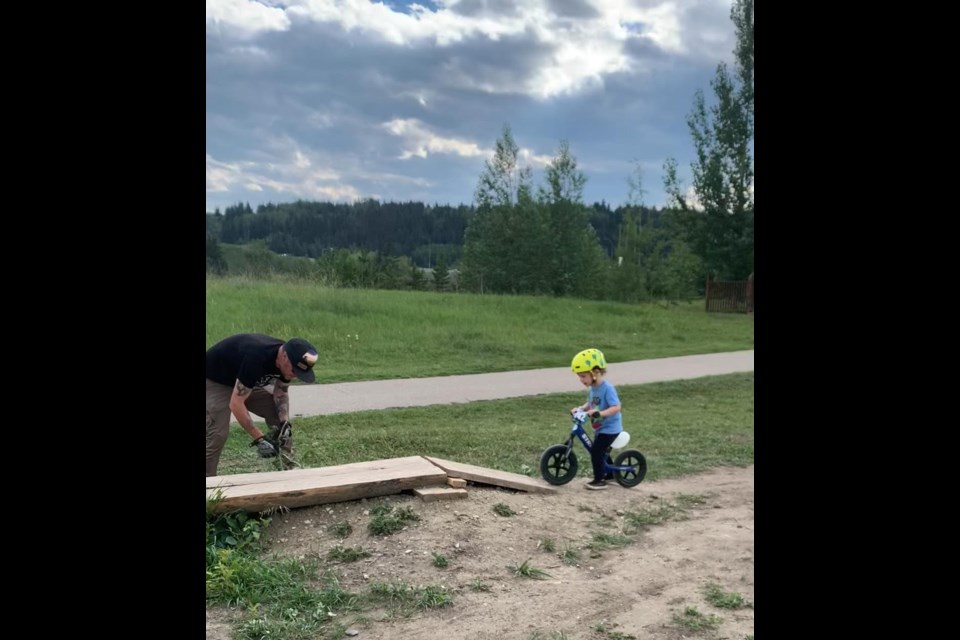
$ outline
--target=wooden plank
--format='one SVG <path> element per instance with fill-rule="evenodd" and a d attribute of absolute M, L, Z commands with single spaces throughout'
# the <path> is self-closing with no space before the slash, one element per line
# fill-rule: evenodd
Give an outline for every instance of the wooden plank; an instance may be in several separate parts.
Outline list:
<path fill-rule="evenodd" d="M 452 476 L 486 484 L 490 484 L 533 493 L 557 493 L 558 490 L 541 479 L 531 478 L 518 474 L 496 470 L 424 456 L 425 459 Z"/>
<path fill-rule="evenodd" d="M 265 472 L 259 472 L 206 477 L 206 489 L 212 489 L 218 487 L 240 486 L 250 484 L 262 484 L 272 482 L 283 482 L 298 478 L 326 478 L 356 471 L 366 471 L 374 473 L 405 468 L 421 468 L 422 456 L 410 456 L 408 457 L 371 461 L 324 467 Z"/>
<path fill-rule="evenodd" d="M 465 488 L 467 484 L 467 480 L 460 478 L 448 477 L 447 483 L 450 487 L 457 488 Z"/>
<path fill-rule="evenodd" d="M 425 502 L 429 502 L 439 500 L 460 499 L 467 498 L 467 491 L 462 488 L 440 487 L 423 487 L 414 489 L 414 493 L 418 496 Z"/>
<path fill-rule="evenodd" d="M 251 483 L 207 489 L 207 497 L 211 498 L 216 491 L 221 492 L 221 499 L 211 508 L 218 512 L 239 509 L 249 511 L 263 511 L 279 506 L 293 508 L 395 494 L 404 491 L 431 485 L 444 485 L 447 477 L 445 472 L 421 458 L 419 463 L 408 459 L 404 465 L 375 470 L 357 469 L 355 464 L 341 467 L 355 467 L 347 470 L 329 467 L 334 473 L 324 475 L 295 473 L 302 470 L 284 471 L 285 479 L 261 483 Z"/>

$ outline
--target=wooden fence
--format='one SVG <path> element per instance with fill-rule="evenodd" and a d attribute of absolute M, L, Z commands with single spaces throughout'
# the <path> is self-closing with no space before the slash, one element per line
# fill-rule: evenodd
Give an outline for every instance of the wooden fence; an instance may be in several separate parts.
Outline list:
<path fill-rule="evenodd" d="M 754 313 L 754 276 L 752 272 L 748 279 L 743 281 L 714 281 L 708 276 L 705 289 L 706 307 L 706 312 L 737 313 Z"/>

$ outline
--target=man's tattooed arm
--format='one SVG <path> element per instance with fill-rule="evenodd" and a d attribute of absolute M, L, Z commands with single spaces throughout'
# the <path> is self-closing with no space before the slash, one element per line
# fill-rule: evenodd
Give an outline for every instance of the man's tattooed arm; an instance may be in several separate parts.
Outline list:
<path fill-rule="evenodd" d="M 288 394 L 289 384 L 277 379 L 274 386 L 274 397 L 278 416 L 281 423 L 285 422 L 289 420 L 289 392 Z"/>
<path fill-rule="evenodd" d="M 263 434 L 255 425 L 245 403 L 250 396 L 252 390 L 237 379 L 230 401 L 230 408 L 232 413 L 243 429 L 255 440 L 263 436 Z"/>

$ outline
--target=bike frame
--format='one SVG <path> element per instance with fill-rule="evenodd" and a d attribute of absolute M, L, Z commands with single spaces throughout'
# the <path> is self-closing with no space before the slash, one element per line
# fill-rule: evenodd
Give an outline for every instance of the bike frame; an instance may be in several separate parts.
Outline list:
<path fill-rule="evenodd" d="M 593 442 L 583 426 L 588 414 L 581 412 L 577 412 L 573 414 L 573 425 L 571 429 L 570 434 L 565 444 L 568 453 L 573 448 L 574 437 L 578 438 L 584 447 L 592 456 Z M 616 466 L 609 463 L 605 455 L 604 464 L 604 474 L 611 473 L 615 471 L 629 472 L 634 469 L 629 466 Z M 606 452 L 608 457 L 612 447 Z"/>

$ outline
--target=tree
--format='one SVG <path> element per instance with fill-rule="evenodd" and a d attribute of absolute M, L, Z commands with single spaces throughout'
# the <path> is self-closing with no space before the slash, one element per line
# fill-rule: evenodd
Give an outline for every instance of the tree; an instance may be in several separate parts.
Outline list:
<path fill-rule="evenodd" d="M 536 241 L 539 226 L 536 222 L 537 213 L 531 193 L 531 168 L 518 165 L 519 148 L 514 140 L 509 125 L 504 125 L 501 136 L 496 142 L 493 159 L 485 161 L 485 170 L 479 179 L 475 195 L 477 211 L 469 223 L 464 235 L 464 250 L 461 266 L 461 282 L 464 288 L 478 292 L 516 293 L 529 291 L 529 274 L 526 270 L 527 252 Z"/>
<path fill-rule="evenodd" d="M 445 255 L 442 252 L 438 257 L 433 273 L 434 288 L 438 291 L 445 291 L 449 284 L 449 270 L 447 264 Z"/>
<path fill-rule="evenodd" d="M 412 262 L 409 264 L 410 282 L 410 288 L 414 290 L 424 290 L 425 281 L 422 269 Z"/>
<path fill-rule="evenodd" d="M 702 260 L 707 271 L 718 278 L 745 279 L 753 269 L 754 180 L 753 159 L 753 0 L 734 0 L 731 17 L 736 29 L 736 74 L 732 77 L 724 63 L 719 64 L 711 85 L 716 101 L 708 108 L 702 89 L 696 92 L 693 108 L 687 120 L 697 157 L 692 166 L 692 186 L 698 203 L 689 202 L 677 177 L 676 161 L 669 158 L 666 163 L 664 183 L 672 204 L 684 213 L 687 241 Z"/>
<path fill-rule="evenodd" d="M 594 232 L 589 223 L 588 209 L 583 202 L 583 189 L 587 177 L 578 169 L 576 158 L 571 152 L 567 140 L 561 140 L 557 153 L 545 168 L 547 188 L 538 190 L 541 211 L 538 250 L 534 251 L 538 264 L 530 266 L 531 270 L 540 274 L 538 291 L 551 293 L 556 296 L 571 295 L 590 295 L 596 284 L 595 278 L 602 272 L 605 257 Z"/>
<path fill-rule="evenodd" d="M 208 233 L 206 236 L 206 271 L 220 275 L 226 273 L 227 269 L 227 264 L 222 252 L 219 242 L 215 236 Z"/>

